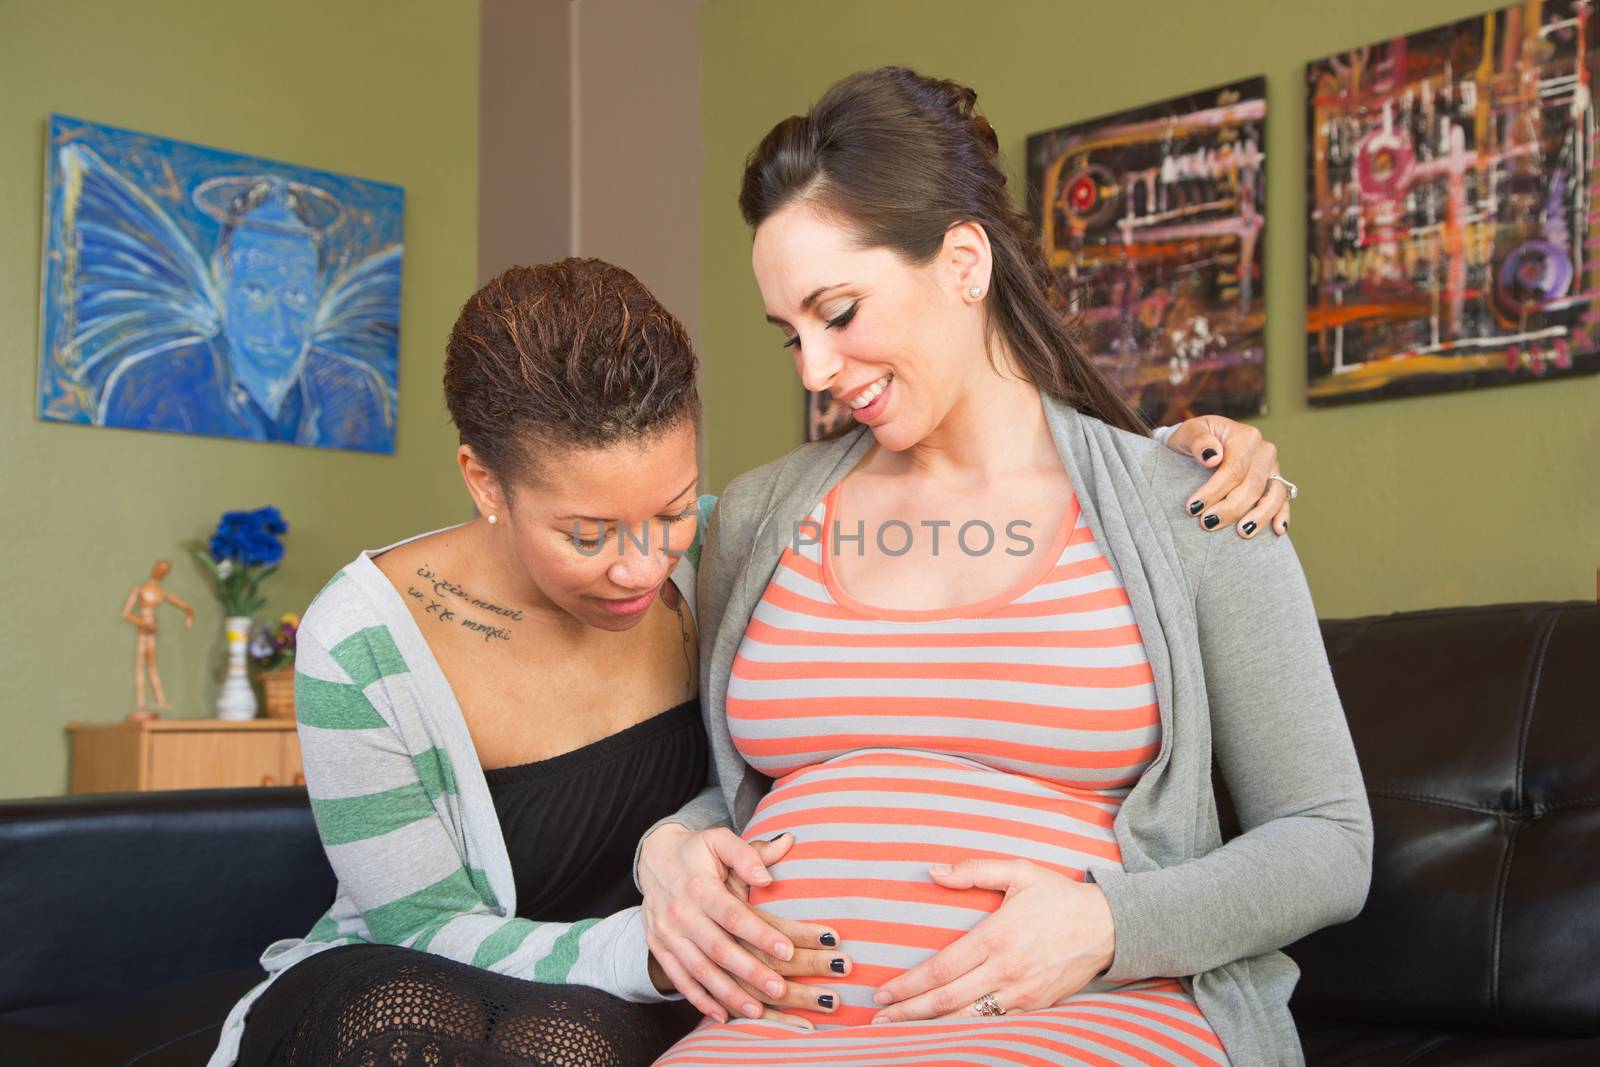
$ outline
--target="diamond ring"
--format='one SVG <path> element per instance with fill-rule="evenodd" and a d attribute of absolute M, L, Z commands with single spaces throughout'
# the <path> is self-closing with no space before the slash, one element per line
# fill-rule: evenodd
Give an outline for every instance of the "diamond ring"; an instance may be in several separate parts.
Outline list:
<path fill-rule="evenodd" d="M 980 1016 L 989 1017 L 1006 1015 L 1005 1009 L 1001 1006 L 993 993 L 987 993 L 978 999 L 973 1005 Z"/>

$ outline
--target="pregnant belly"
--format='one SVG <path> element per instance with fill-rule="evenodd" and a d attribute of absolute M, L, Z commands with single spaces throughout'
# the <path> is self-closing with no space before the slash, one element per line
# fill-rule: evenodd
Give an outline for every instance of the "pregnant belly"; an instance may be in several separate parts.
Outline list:
<path fill-rule="evenodd" d="M 928 866 L 973 858 L 1024 859 L 1082 880 L 1086 867 L 1120 866 L 1120 854 L 1110 828 L 1122 795 L 1069 790 L 957 758 L 884 749 L 853 754 L 784 776 L 758 807 L 744 836 L 750 841 L 790 832 L 797 842 L 773 869 L 773 884 L 750 892 L 753 905 L 785 918 L 826 924 L 837 930 L 854 967 L 849 975 L 798 980 L 835 989 L 841 1000 L 835 1013 L 799 1012 L 819 1026 L 867 1024 L 877 1009 L 871 998 L 879 986 L 949 945 L 999 907 L 1003 894 L 983 889 L 951 890 L 934 884 Z"/>

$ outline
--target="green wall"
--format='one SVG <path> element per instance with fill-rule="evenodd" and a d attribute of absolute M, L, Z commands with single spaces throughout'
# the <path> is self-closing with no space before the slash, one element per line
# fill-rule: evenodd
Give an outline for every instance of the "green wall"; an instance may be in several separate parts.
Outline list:
<path fill-rule="evenodd" d="M 1268 78 L 1268 411 L 1256 424 L 1282 448 L 1284 471 L 1306 490 L 1294 511 L 1294 536 L 1324 617 L 1523 599 L 1593 598 L 1600 559 L 1600 377 L 1315 410 L 1304 403 L 1304 63 L 1329 53 L 1479 13 L 1486 0 L 1347 0 L 1336 7 L 1279 0 L 1236 0 L 1220 5 L 1167 0 L 1111 5 L 1034 0 L 1000 2 L 812 0 L 803 4 L 705 0 L 701 18 L 702 108 L 705 140 L 702 323 L 710 485 L 718 489 L 740 471 L 781 454 L 802 439 L 802 393 L 774 330 L 764 322 L 735 199 L 744 158 L 775 120 L 805 110 L 831 81 L 854 70 L 895 62 L 970 84 L 999 134 L 1021 195 L 1027 134 L 1260 73 Z"/>
<path fill-rule="evenodd" d="M 444 339 L 461 303 L 475 286 L 477 167 L 477 4 L 471 0 L 221 2 L 86 0 L 0 0 L 0 442 L 0 796 L 42 795 L 66 791 L 69 720 L 117 720 L 132 706 L 133 629 L 117 618 L 122 599 L 159 556 L 176 564 L 168 587 L 197 606 L 197 626 L 186 633 L 177 612 L 164 615 L 160 666 L 176 716 L 210 715 L 221 651 L 220 610 L 180 542 L 207 535 L 222 509 L 277 504 L 292 524 L 284 568 L 267 586 L 271 612 L 301 609 L 335 570 L 363 548 L 462 518 L 466 510 L 438 385 Z M 407 191 L 399 433 L 394 457 L 39 422 L 34 415 L 38 346 L 39 272 L 46 116 L 53 112 L 401 185 Z"/>

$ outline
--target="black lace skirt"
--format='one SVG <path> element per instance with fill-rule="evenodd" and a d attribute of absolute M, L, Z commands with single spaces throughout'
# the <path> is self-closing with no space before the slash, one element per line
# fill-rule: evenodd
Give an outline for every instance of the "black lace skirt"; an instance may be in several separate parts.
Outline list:
<path fill-rule="evenodd" d="M 698 1022 L 698 1013 L 686 1002 L 646 1005 L 630 1003 L 588 986 L 535 984 L 417 950 L 381 945 L 349 945 L 323 951 L 291 967 L 251 1006 L 242 1040 L 237 1067 L 526 1067 L 646 1067 Z"/>

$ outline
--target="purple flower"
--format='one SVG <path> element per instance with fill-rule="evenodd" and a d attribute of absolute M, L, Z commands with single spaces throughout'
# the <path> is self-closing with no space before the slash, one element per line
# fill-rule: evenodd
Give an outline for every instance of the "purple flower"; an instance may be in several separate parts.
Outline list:
<path fill-rule="evenodd" d="M 269 658 L 275 650 L 274 642 L 268 629 L 262 628 L 255 630 L 251 638 L 248 650 L 250 655 L 254 658 L 263 660 Z"/>

